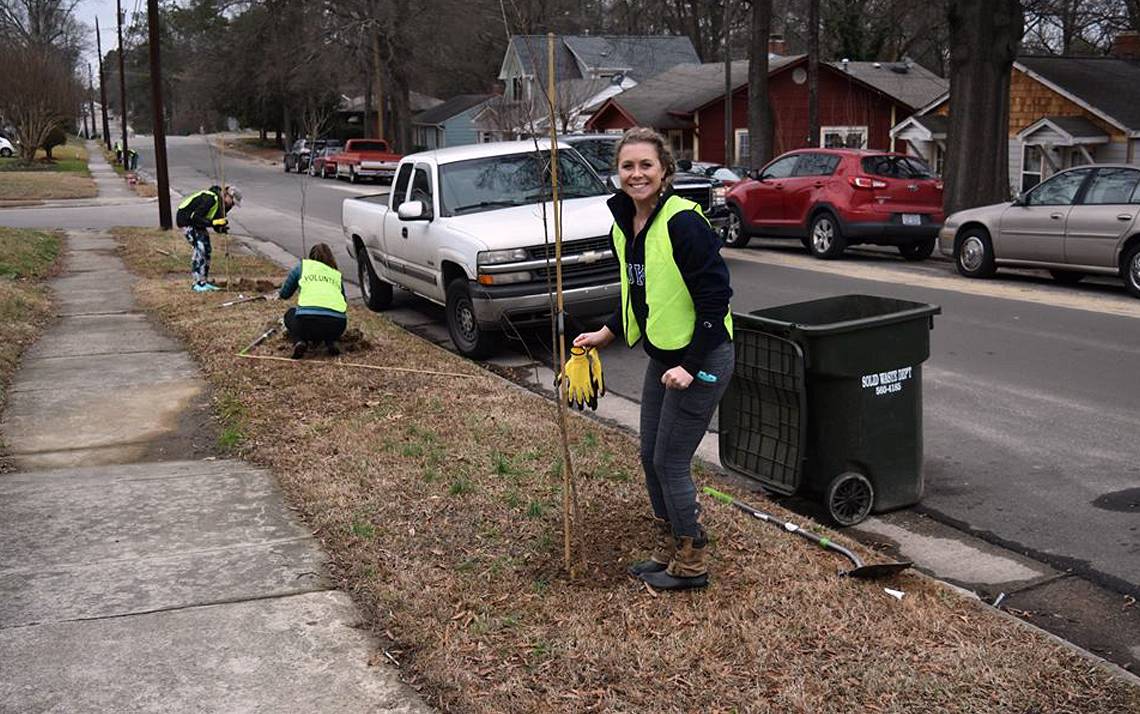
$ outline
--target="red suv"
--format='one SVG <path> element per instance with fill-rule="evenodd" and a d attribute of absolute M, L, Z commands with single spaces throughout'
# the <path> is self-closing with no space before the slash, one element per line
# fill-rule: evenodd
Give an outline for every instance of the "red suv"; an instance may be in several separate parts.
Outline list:
<path fill-rule="evenodd" d="M 896 153 L 846 149 L 801 149 L 783 154 L 758 171 L 754 180 L 743 180 L 728 191 L 726 198 L 731 214 L 725 234 L 726 246 L 743 247 L 753 235 L 798 237 L 817 258 L 837 258 L 848 245 L 867 243 L 896 246 L 906 260 L 923 260 L 931 254 L 944 218 L 942 203 L 943 183 L 921 159 Z"/>

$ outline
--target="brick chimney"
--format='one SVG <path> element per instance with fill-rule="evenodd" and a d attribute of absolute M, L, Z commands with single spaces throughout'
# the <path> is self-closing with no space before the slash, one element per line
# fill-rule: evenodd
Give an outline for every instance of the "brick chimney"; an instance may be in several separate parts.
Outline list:
<path fill-rule="evenodd" d="M 1133 60 L 1140 59 L 1140 33 L 1133 31 L 1121 31 L 1114 37 L 1110 55 L 1120 59 L 1128 59 Z"/>
<path fill-rule="evenodd" d="M 786 55 L 786 42 L 782 34 L 773 34 L 769 36 L 768 49 L 769 54 L 781 55 Z"/>

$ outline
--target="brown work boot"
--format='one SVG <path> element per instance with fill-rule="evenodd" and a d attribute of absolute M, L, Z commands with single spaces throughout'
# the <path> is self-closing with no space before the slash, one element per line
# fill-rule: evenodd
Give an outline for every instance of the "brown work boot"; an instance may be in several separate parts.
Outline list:
<path fill-rule="evenodd" d="M 664 519 L 653 517 L 653 525 L 655 540 L 654 549 L 649 559 L 632 564 L 626 571 L 633 577 L 639 577 L 646 573 L 664 571 L 673 557 L 675 546 L 669 522 Z"/>
<path fill-rule="evenodd" d="M 656 590 L 680 590 L 706 587 L 708 583 L 708 573 L 706 563 L 707 538 L 703 530 L 697 538 L 686 536 L 675 539 L 676 550 L 666 569 L 662 571 L 648 573 L 638 576 Z"/>
<path fill-rule="evenodd" d="M 303 341 L 297 341 L 294 345 L 292 352 L 292 359 L 301 359 L 305 354 L 307 347 L 307 343 Z"/>

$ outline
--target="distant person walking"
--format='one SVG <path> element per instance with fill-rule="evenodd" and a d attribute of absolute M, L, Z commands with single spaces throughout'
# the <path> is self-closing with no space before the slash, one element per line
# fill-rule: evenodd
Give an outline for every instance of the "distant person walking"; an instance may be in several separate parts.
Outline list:
<path fill-rule="evenodd" d="M 677 167 L 666 140 L 651 128 L 631 128 L 618 143 L 616 164 L 622 190 L 607 201 L 614 218 L 611 236 L 620 271 L 621 299 L 617 312 L 598 330 L 577 335 L 574 347 L 602 348 L 619 336 L 631 347 L 642 341 L 649 360 L 643 384 L 640 415 L 641 459 L 654 520 L 656 547 L 650 557 L 629 567 L 629 572 L 660 591 L 706 587 L 709 578 L 706 562 L 707 534 L 699 522 L 699 507 L 691 471 L 691 461 L 734 370 L 729 270 L 719 253 L 721 241 L 696 203 L 680 197 L 670 189 Z"/>
<path fill-rule="evenodd" d="M 292 269 L 283 283 L 277 296 L 280 299 L 289 299 L 294 293 L 299 291 L 296 307 L 289 307 L 284 316 L 284 322 L 290 338 L 294 341 L 293 358 L 298 359 L 303 356 L 309 344 L 324 343 L 329 354 L 334 356 L 340 353 L 335 341 L 345 332 L 347 324 L 347 303 L 341 274 L 331 249 L 326 243 L 318 243 L 310 250 L 308 258 Z"/>
<path fill-rule="evenodd" d="M 212 228 L 217 233 L 228 233 L 228 213 L 241 204 L 242 195 L 236 187 L 228 186 L 223 189 L 216 185 L 186 197 L 179 205 L 176 216 L 176 225 L 184 230 L 186 238 L 193 248 L 191 263 L 191 270 L 193 281 L 192 289 L 197 292 L 213 291 L 220 289 L 208 281 L 211 256 L 211 245 L 208 229 Z"/>

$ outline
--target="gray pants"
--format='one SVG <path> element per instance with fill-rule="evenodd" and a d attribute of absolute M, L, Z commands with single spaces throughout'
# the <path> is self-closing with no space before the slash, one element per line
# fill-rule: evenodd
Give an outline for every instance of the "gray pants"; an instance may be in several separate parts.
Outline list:
<path fill-rule="evenodd" d="M 706 358 L 702 371 L 717 378 L 713 383 L 694 376 L 692 384 L 685 390 L 669 390 L 661 382 L 661 376 L 671 367 L 652 359 L 646 371 L 642 394 L 640 425 L 641 445 L 640 452 L 649 497 L 655 516 L 669 521 L 675 537 L 689 536 L 695 538 L 700 534 L 695 486 L 691 474 L 691 460 L 726 389 L 734 369 L 734 347 L 730 341 L 715 348 Z"/>

